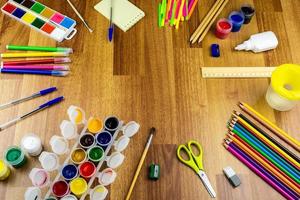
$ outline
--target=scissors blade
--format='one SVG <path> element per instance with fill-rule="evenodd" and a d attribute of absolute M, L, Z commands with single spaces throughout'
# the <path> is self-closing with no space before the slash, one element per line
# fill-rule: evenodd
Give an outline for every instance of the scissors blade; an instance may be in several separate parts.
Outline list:
<path fill-rule="evenodd" d="M 204 171 L 200 170 L 198 173 L 198 174 L 202 181 L 205 187 L 212 198 L 216 198 L 216 194 L 207 176 Z"/>

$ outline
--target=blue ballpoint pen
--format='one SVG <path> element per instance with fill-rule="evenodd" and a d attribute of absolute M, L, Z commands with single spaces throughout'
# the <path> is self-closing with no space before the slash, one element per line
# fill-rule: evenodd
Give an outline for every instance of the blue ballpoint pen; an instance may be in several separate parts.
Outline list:
<path fill-rule="evenodd" d="M 2 69 L 4 68 L 0 69 L 0 72 L 3 73 L 20 74 L 31 74 L 42 75 L 59 76 L 65 76 L 69 74 L 69 72 L 67 71 L 48 70 L 29 70 L 13 69 Z"/>
<path fill-rule="evenodd" d="M 22 120 L 36 113 L 41 111 L 54 105 L 61 102 L 65 98 L 62 96 L 60 96 L 45 103 L 41 105 L 35 109 L 27 113 L 12 120 L 6 123 L 1 125 L 0 127 L 0 131 L 1 131 Z"/>
<path fill-rule="evenodd" d="M 8 107 L 19 104 L 20 103 L 33 99 L 37 97 L 43 96 L 47 94 L 51 93 L 57 90 L 57 88 L 55 87 L 52 87 L 45 89 L 35 93 L 29 96 L 25 97 L 15 100 L 9 102 L 4 104 L 0 105 L 0 110 L 1 110 Z"/>
<path fill-rule="evenodd" d="M 112 19 L 113 13 L 113 9 L 111 4 L 110 15 L 110 23 L 108 31 L 108 37 L 110 42 L 111 42 L 113 38 L 114 26 Z"/>

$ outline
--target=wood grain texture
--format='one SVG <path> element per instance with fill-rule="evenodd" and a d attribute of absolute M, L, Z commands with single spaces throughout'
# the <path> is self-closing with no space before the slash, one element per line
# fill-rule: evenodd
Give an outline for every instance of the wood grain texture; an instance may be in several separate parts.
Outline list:
<path fill-rule="evenodd" d="M 183 23 L 178 31 L 167 27 L 159 30 L 156 17 L 158 1 L 132 0 L 136 5 L 146 12 L 146 17 L 126 33 L 116 29 L 114 43 L 107 42 L 107 33 L 108 21 L 92 8 L 100 0 L 71 0 L 94 30 L 92 34 L 88 32 L 69 6 L 66 1 L 40 0 L 42 2 L 76 20 L 78 32 L 74 39 L 58 44 L 52 40 L 4 15 L 0 14 L 0 51 L 5 51 L 5 44 L 66 46 L 74 48 L 74 53 L 71 57 L 73 61 L 71 66 L 72 74 L 66 78 L 59 78 L 36 76 L 0 75 L 0 103 L 25 96 L 43 88 L 54 86 L 59 88 L 58 92 L 1 111 L 0 124 L 31 109 L 43 102 L 60 95 L 64 95 L 66 99 L 63 103 L 33 116 L 2 132 L 0 142 L 0 154 L 10 145 L 19 145 L 23 135 L 32 132 L 40 135 L 46 150 L 50 151 L 49 140 L 53 134 L 59 134 L 59 125 L 62 120 L 67 118 L 66 109 L 71 105 L 77 105 L 83 108 L 89 116 L 97 116 L 101 118 L 113 114 L 126 121 L 135 120 L 141 124 L 141 130 L 131 141 L 124 153 L 126 157 L 124 164 L 117 170 L 118 176 L 115 183 L 109 187 L 109 200 L 121 200 L 125 197 L 148 135 L 148 129 L 153 126 L 157 128 L 157 132 L 132 196 L 132 200 L 165 199 L 179 200 L 210 199 L 209 195 L 195 173 L 177 160 L 175 151 L 178 144 L 194 139 L 202 144 L 204 152 L 204 168 L 220 200 L 244 199 L 248 200 L 283 199 L 280 195 L 225 150 L 221 144 L 226 132 L 226 124 L 233 109 L 238 109 L 236 103 L 244 100 L 299 140 L 300 121 L 300 105 L 289 112 L 279 113 L 267 106 L 264 96 L 269 84 L 269 79 L 229 80 L 209 80 L 201 78 L 200 66 L 275 66 L 285 63 L 299 63 L 300 33 L 300 1 L 288 0 L 253 0 L 247 1 L 256 7 L 257 12 L 250 25 L 242 27 L 241 32 L 231 34 L 228 40 L 215 39 L 212 29 L 201 44 L 191 47 L 187 41 L 214 2 L 213 0 L 201 0 L 190 21 Z M 13 175 L 6 182 L 0 182 L 0 199 L 10 200 L 23 199 L 24 190 L 31 185 L 28 175 L 31 168 L 40 167 L 37 158 L 30 158 L 30 162 L 24 168 L 13 171 Z M 233 47 L 249 38 L 251 34 L 267 30 L 273 30 L 279 38 L 280 43 L 277 49 L 269 52 L 258 54 L 247 52 L 234 52 Z M 242 186 L 232 190 L 221 169 L 229 165 L 238 173 L 242 181 Z M 161 164 L 161 178 L 156 182 L 147 179 L 148 167 L 152 162 Z M 240 0 L 231 0 L 219 17 L 227 17 L 232 10 L 237 10 L 244 1 Z M 210 56 L 210 46 L 213 42 L 221 45 L 221 57 L 216 59 Z"/>

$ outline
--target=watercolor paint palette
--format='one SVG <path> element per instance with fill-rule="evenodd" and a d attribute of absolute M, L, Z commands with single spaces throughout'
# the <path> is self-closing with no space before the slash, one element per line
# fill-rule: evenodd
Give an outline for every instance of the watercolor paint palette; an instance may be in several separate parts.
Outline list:
<path fill-rule="evenodd" d="M 9 16 L 30 27 L 54 39 L 59 42 L 63 41 L 65 39 L 69 40 L 75 35 L 77 31 L 74 27 L 76 26 L 76 21 L 40 3 L 36 1 L 30 0 L 11 0 L 6 2 L 2 8 L 1 7 L 2 12 Z"/>
<path fill-rule="evenodd" d="M 38 196 L 38 199 L 50 200 L 57 199 L 65 199 L 84 200 L 88 195 L 90 200 L 99 200 L 106 199 L 108 192 L 107 186 L 114 182 L 117 175 L 115 171 L 123 162 L 125 157 L 121 152 L 125 150 L 129 144 L 130 138 L 134 136 L 139 130 L 140 126 L 137 122 L 131 121 L 126 124 L 114 116 L 109 116 L 103 121 L 97 118 L 90 117 L 87 121 L 85 118 L 85 113 L 81 108 L 74 106 L 70 106 L 68 110 L 69 120 L 63 120 L 60 127 L 62 137 L 55 135 L 50 139 L 50 145 L 54 153 L 47 152 L 43 152 L 38 160 L 43 161 L 47 161 L 48 169 L 52 165 L 47 157 L 55 153 L 68 155 L 64 162 L 57 166 L 49 170 L 45 168 L 40 169 L 36 168 L 32 170 L 38 172 L 42 170 L 46 170 L 46 174 L 53 171 L 57 174 L 55 178 L 46 185 L 33 184 L 36 188 L 49 187 L 48 191 L 44 197 Z M 68 145 L 64 145 L 63 141 L 67 142 L 72 140 L 75 141 L 74 145 L 69 149 Z M 55 147 L 59 147 L 61 151 L 59 152 Z M 32 187 L 27 190 L 29 194 Z M 62 146 L 68 147 L 67 151 Z M 57 163 L 60 160 L 55 159 Z M 39 177 L 38 180 L 44 179 Z M 41 161 L 42 166 L 44 166 Z"/>

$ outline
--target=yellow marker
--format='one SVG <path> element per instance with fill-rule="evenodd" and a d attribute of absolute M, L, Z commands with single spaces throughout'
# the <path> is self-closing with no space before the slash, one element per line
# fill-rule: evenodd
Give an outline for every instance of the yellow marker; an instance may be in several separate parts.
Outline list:
<path fill-rule="evenodd" d="M 75 178 L 77 179 L 73 179 L 70 183 L 70 188 L 71 192 L 77 196 L 78 197 L 79 197 L 84 194 L 87 190 L 88 189 L 87 182 L 86 183 L 85 179 L 81 178 Z"/>
<path fill-rule="evenodd" d="M 33 15 L 27 12 L 22 18 L 24 21 L 30 24 L 37 18 Z"/>
<path fill-rule="evenodd" d="M 96 118 L 91 118 L 88 123 L 88 128 L 89 132 L 93 133 L 97 133 L 100 132 L 103 126 L 103 124 L 101 120 Z"/>
<path fill-rule="evenodd" d="M 9 177 L 10 173 L 10 169 L 5 163 L 3 160 L 0 160 L 0 179 L 1 181 L 7 179 Z"/>
<path fill-rule="evenodd" d="M 2 53 L 1 56 L 3 58 L 17 58 L 34 57 L 62 57 L 69 56 L 69 53 L 61 52 L 35 52 L 31 53 Z"/>

